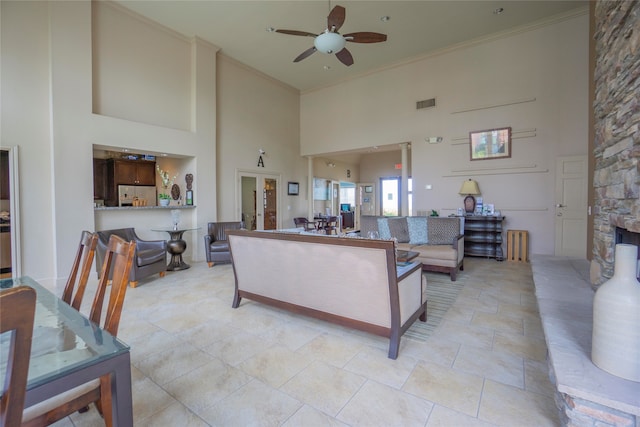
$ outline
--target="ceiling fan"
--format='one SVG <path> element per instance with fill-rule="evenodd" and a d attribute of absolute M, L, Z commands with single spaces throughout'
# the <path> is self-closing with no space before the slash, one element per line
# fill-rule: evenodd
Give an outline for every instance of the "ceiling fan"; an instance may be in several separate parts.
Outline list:
<path fill-rule="evenodd" d="M 315 52 L 318 51 L 328 54 L 335 54 L 339 61 L 348 67 L 354 63 L 352 55 L 345 46 L 346 42 L 363 43 L 375 43 L 387 41 L 387 35 L 373 32 L 358 32 L 341 35 L 338 31 L 344 23 L 346 11 L 344 7 L 337 5 L 330 12 L 327 19 L 327 27 L 321 34 L 315 34 L 303 31 L 278 29 L 274 31 L 285 34 L 310 37 L 314 37 L 314 46 L 308 49 L 295 58 L 293 62 L 298 62 L 306 58 Z"/>

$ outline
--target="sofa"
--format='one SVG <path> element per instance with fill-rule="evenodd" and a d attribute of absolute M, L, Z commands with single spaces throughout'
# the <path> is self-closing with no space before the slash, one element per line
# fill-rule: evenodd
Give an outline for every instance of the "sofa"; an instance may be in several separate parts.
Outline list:
<path fill-rule="evenodd" d="M 457 271 L 464 269 L 464 218 L 458 217 L 424 217 L 417 216 L 409 217 L 361 216 L 360 225 L 360 235 L 366 237 L 370 231 L 378 231 L 381 239 L 396 239 L 398 243 L 398 249 L 419 252 L 416 260 L 421 262 L 423 271 L 445 272 L 449 274 L 452 281 L 456 281 Z"/>
<path fill-rule="evenodd" d="M 244 228 L 244 221 L 234 221 L 232 222 L 209 222 L 207 233 L 204 237 L 205 255 L 208 266 L 211 267 L 217 263 L 231 263 L 231 258 L 227 236 L 227 230 L 235 230 Z"/>
<path fill-rule="evenodd" d="M 149 241 L 140 239 L 136 234 L 134 228 L 123 228 L 117 229 L 97 231 L 98 237 L 98 243 L 96 249 L 96 272 L 100 275 L 106 252 L 110 236 L 114 234 L 122 238 L 127 241 L 135 241 L 136 245 L 134 261 L 131 268 L 130 273 L 129 285 L 134 289 L 140 280 L 156 273 L 161 277 L 165 276 L 167 265 L 167 242 L 164 240 L 157 240 Z M 111 271 L 108 278 L 111 279 Z"/>
<path fill-rule="evenodd" d="M 426 283 L 421 272 L 420 263 L 396 264 L 393 241 L 374 240 L 302 233 L 295 233 L 232 230 L 227 232 L 235 277 L 235 289 L 232 307 L 236 309 L 241 308 L 241 300 L 245 298 L 316 318 L 390 338 L 388 358 L 397 359 L 401 335 L 418 319 L 426 322 Z"/>

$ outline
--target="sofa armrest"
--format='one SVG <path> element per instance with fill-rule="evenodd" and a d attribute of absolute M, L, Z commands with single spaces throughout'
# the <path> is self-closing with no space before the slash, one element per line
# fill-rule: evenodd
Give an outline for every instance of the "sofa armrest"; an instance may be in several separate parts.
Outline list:
<path fill-rule="evenodd" d="M 464 257 L 464 235 L 462 234 L 457 237 L 457 238 L 454 242 L 454 248 L 456 249 L 457 253 L 457 257 L 458 263 L 462 261 Z"/>
<path fill-rule="evenodd" d="M 204 236 L 205 248 L 208 248 L 210 244 L 214 241 L 214 237 L 208 234 Z"/>

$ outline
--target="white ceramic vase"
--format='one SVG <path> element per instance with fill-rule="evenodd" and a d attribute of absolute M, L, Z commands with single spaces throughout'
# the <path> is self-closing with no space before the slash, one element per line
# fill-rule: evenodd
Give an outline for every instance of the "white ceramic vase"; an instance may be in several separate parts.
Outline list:
<path fill-rule="evenodd" d="M 638 262 L 637 258 L 638 250 L 637 246 L 628 244 L 617 244 L 615 248 L 614 275 L 606 282 L 599 287 L 594 297 L 593 310 L 592 359 L 594 364 L 605 371 L 628 380 L 640 382 L 640 284 L 636 278 Z"/>

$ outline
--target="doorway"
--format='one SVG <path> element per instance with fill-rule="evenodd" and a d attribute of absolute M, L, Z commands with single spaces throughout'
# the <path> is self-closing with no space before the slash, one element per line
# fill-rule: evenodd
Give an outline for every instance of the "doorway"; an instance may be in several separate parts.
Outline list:
<path fill-rule="evenodd" d="M 587 156 L 567 156 L 556 159 L 555 198 L 556 202 L 555 215 L 555 256 L 569 256 L 586 257 L 587 243 Z"/>
<path fill-rule="evenodd" d="M 238 171 L 239 186 L 239 194 L 237 198 L 239 202 L 238 210 L 241 218 L 245 223 L 245 227 L 250 230 L 273 230 L 277 229 L 280 222 L 278 207 L 278 197 L 280 177 L 277 175 Z"/>
<path fill-rule="evenodd" d="M 11 277 L 17 277 L 21 275 L 19 222 L 18 171 L 18 148 L 14 147 L 8 148 L 0 147 L 0 278 Z"/>
<path fill-rule="evenodd" d="M 380 198 L 380 207 L 381 215 L 386 216 L 399 216 L 401 211 L 401 205 L 403 192 L 402 189 L 402 177 L 387 177 L 385 178 L 380 178 L 380 187 L 381 191 Z M 408 177 L 408 184 L 407 194 L 408 202 L 408 212 L 403 215 L 409 215 L 412 211 L 412 178 Z"/>

